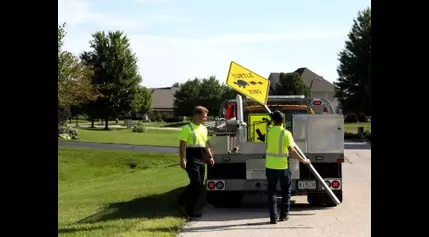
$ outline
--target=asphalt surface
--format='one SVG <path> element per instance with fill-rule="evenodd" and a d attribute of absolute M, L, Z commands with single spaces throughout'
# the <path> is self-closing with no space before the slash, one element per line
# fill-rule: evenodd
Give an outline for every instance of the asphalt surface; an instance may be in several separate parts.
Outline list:
<path fill-rule="evenodd" d="M 58 141 L 58 146 L 67 147 L 74 147 L 87 148 L 98 149 L 115 150 L 136 151 L 140 152 L 161 153 L 178 153 L 178 148 L 174 147 L 168 147 L 146 146 L 127 145 L 123 144 L 106 144 L 98 143 L 82 142 L 62 141 Z"/>
<path fill-rule="evenodd" d="M 285 236 L 292 237 L 370 237 L 371 223 L 370 209 L 371 205 L 371 154 L 370 145 L 363 143 L 345 143 L 345 156 L 349 162 L 345 162 L 343 166 L 343 203 L 336 207 L 330 208 L 322 208 L 312 207 L 307 204 L 305 197 L 292 197 L 297 203 L 291 207 L 290 219 L 286 222 L 280 222 L 275 225 L 268 224 L 269 219 L 268 214 L 266 197 L 246 197 L 242 207 L 237 209 L 219 209 L 211 207 L 207 207 L 204 211 L 204 216 L 186 225 L 178 235 L 180 237 L 234 237 L 281 237 Z"/>

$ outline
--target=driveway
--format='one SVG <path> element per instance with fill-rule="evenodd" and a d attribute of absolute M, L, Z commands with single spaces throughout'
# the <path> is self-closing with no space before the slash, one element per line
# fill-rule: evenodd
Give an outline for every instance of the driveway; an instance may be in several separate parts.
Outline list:
<path fill-rule="evenodd" d="M 371 209 L 371 154 L 370 145 L 363 143 L 345 143 L 345 156 L 348 162 L 343 164 L 344 202 L 338 206 L 333 208 L 318 208 L 309 206 L 306 201 L 306 197 L 292 197 L 296 202 L 291 208 L 290 219 L 286 222 L 280 222 L 276 225 L 268 224 L 268 214 L 266 197 L 249 197 L 245 198 L 243 208 L 233 209 L 219 209 L 211 207 L 207 207 L 203 217 L 186 225 L 178 236 L 183 237 L 198 237 L 202 236 L 213 237 L 262 237 L 266 236 L 277 237 L 370 237 Z"/>

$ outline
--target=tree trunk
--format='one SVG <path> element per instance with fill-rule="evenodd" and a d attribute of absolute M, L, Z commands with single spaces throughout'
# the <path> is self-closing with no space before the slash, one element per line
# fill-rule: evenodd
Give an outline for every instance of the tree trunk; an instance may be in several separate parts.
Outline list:
<path fill-rule="evenodd" d="M 92 116 L 91 119 L 91 128 L 95 128 L 94 124 L 95 122 L 94 118 Z"/>
<path fill-rule="evenodd" d="M 79 127 L 78 120 L 78 116 L 76 116 L 76 126 L 74 127 L 78 128 Z"/>
<path fill-rule="evenodd" d="M 104 130 L 109 130 L 108 125 L 108 121 L 109 117 L 107 116 L 105 120 L 105 126 Z"/>

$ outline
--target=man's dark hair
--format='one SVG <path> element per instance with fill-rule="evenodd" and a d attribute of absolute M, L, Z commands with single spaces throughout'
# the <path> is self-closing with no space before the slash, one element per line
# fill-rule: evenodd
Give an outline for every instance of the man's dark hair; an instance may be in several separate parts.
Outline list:
<path fill-rule="evenodd" d="M 279 111 L 274 111 L 271 115 L 272 120 L 276 123 L 279 124 L 277 123 L 282 123 L 284 119 L 283 113 L 282 113 Z"/>
<path fill-rule="evenodd" d="M 199 115 L 204 113 L 208 113 L 209 112 L 208 109 L 202 106 L 197 106 L 194 110 L 194 115 L 198 115 L 197 114 Z"/>

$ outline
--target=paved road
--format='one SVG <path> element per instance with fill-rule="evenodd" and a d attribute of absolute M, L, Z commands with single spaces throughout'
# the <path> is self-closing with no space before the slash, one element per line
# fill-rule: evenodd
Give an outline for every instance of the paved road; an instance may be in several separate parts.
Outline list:
<path fill-rule="evenodd" d="M 168 147 L 146 146 L 125 145 L 121 144 L 106 144 L 98 143 L 82 142 L 62 141 L 58 141 L 58 146 L 69 147 L 74 147 L 89 148 L 98 149 L 117 150 L 136 151 L 141 152 L 162 153 L 178 153 L 178 148 L 172 147 Z"/>
<path fill-rule="evenodd" d="M 281 237 L 285 236 L 292 237 L 370 237 L 370 228 L 371 219 L 370 215 L 371 201 L 371 151 L 369 145 L 362 143 L 358 144 L 349 143 L 345 144 L 346 151 L 345 155 L 348 161 L 343 165 L 344 183 L 344 202 L 337 207 L 333 208 L 313 208 L 306 204 L 306 197 L 300 197 L 292 198 L 297 202 L 292 207 L 289 221 L 275 225 L 268 224 L 266 202 L 266 197 L 243 200 L 246 207 L 238 209 L 216 209 L 209 206 L 205 211 L 205 215 L 197 221 L 191 222 L 186 226 L 178 236 L 183 237 L 195 237 L 199 236 L 216 237 L 242 236 L 245 237 L 266 237 L 264 236 Z M 253 205 L 249 203 L 258 203 Z"/>

